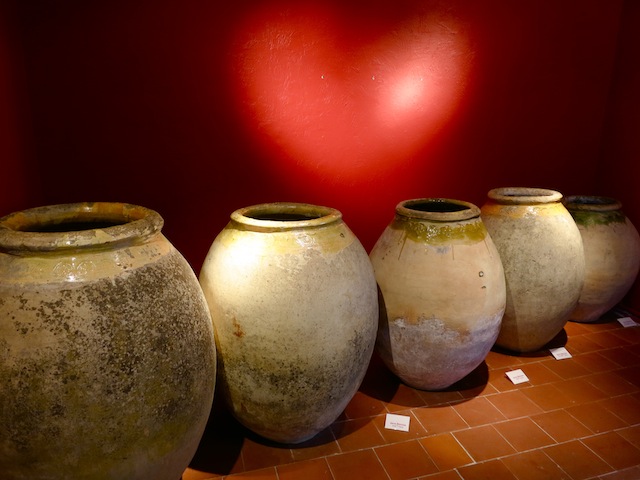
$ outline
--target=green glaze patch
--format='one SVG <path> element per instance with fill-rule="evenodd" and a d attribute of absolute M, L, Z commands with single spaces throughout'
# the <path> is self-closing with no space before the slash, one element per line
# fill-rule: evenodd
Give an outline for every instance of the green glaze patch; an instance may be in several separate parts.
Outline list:
<path fill-rule="evenodd" d="M 453 242 L 461 242 L 476 243 L 482 241 L 486 238 L 487 231 L 483 223 L 479 220 L 467 222 L 453 222 L 449 223 L 445 222 L 431 222 L 401 217 L 396 217 L 391 227 L 405 232 L 407 237 L 412 240 L 419 243 L 436 244 L 443 244 Z"/>
<path fill-rule="evenodd" d="M 596 225 L 608 225 L 612 223 L 626 223 L 626 216 L 619 210 L 615 210 L 603 212 L 569 210 L 576 223 L 586 227 Z"/>

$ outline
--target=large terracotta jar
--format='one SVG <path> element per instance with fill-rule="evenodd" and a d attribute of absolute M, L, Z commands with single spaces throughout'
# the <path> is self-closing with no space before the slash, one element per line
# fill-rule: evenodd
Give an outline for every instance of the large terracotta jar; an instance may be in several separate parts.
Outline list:
<path fill-rule="evenodd" d="M 209 311 L 195 275 L 185 260 L 161 233 L 163 219 L 155 212 L 139 206 L 116 203 L 83 203 L 34 208 L 0 218 L 0 478 L 9 480 L 64 479 L 157 479 L 178 480 L 195 453 L 211 410 L 215 378 L 215 347 Z"/>
<path fill-rule="evenodd" d="M 418 389 L 431 390 L 444 389 L 464 377 L 482 363 L 495 341 L 499 331 L 506 300 L 504 273 L 499 255 L 480 217 L 480 211 L 477 206 L 463 201 L 434 198 L 406 200 L 397 205 L 394 219 L 381 235 L 370 254 L 380 292 L 380 320 L 376 348 L 387 367 L 407 384 Z"/>
<path fill-rule="evenodd" d="M 378 317 L 377 291 L 373 270 L 362 245 L 343 221 L 340 212 L 332 208 L 296 203 L 274 203 L 251 206 L 233 212 L 230 221 L 214 240 L 200 273 L 200 280 L 209 304 L 216 333 L 219 363 L 219 386 L 233 415 L 248 428 L 265 438 L 283 443 L 298 443 L 309 439 L 328 426 L 339 416 L 361 384 L 373 351 Z"/>
<path fill-rule="evenodd" d="M 488 199 L 481 209 L 481 216 L 500 253 L 505 272 L 507 291 L 507 303 L 500 333 L 496 342 L 498 346 L 517 352 L 532 352 L 540 349 L 561 332 L 577 304 L 584 280 L 585 270 L 584 253 L 580 233 L 572 217 L 562 203 L 562 194 L 553 190 L 537 188 L 516 187 L 494 189 L 488 192 Z"/>
<path fill-rule="evenodd" d="M 585 258 L 585 282 L 577 306 L 570 319 L 579 322 L 595 322 L 606 312 L 619 303 L 631 287 L 637 276 L 640 268 L 640 237 L 636 229 L 623 212 L 621 203 L 616 199 L 599 196 L 571 196 L 565 198 L 564 203 L 576 222 L 582 236 Z"/>

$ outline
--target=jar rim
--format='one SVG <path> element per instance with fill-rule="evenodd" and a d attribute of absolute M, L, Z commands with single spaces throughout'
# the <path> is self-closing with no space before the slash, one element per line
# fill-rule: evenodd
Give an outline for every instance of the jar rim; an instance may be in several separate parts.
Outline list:
<path fill-rule="evenodd" d="M 231 215 L 231 220 L 252 230 L 281 231 L 314 228 L 324 226 L 342 219 L 342 213 L 334 208 L 305 203 L 287 202 L 273 202 L 253 205 L 234 210 Z"/>
<path fill-rule="evenodd" d="M 619 210 L 623 207 L 620 201 L 612 197 L 592 195 L 572 195 L 564 198 L 563 202 L 567 209 L 577 211 L 588 211 L 605 212 Z"/>
<path fill-rule="evenodd" d="M 13 252 L 49 252 L 75 249 L 104 247 L 127 243 L 141 242 L 160 232 L 164 224 L 163 218 L 155 211 L 138 205 L 114 202 L 82 202 L 43 206 L 17 211 L 0 218 L 0 251 Z"/>
<path fill-rule="evenodd" d="M 488 198 L 502 204 L 520 205 L 535 204 L 545 204 L 558 202 L 562 200 L 563 196 L 559 191 L 545 188 L 529 187 L 501 187 L 492 189 L 487 194 Z"/>
<path fill-rule="evenodd" d="M 404 217 L 441 222 L 449 222 L 469 220 L 480 216 L 480 209 L 472 203 L 455 199 L 430 197 L 402 200 L 396 207 L 396 214 Z"/>

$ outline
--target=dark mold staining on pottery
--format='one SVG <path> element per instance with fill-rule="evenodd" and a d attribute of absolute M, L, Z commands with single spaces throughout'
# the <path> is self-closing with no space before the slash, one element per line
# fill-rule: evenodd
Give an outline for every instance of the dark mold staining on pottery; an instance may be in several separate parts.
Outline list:
<path fill-rule="evenodd" d="M 619 210 L 601 211 L 569 210 L 575 222 L 580 225 L 587 227 L 595 225 L 608 225 L 614 223 L 626 223 L 626 217 L 623 212 Z"/>
<path fill-rule="evenodd" d="M 63 465 L 67 458 L 77 475 L 95 475 L 92 459 L 112 460 L 115 465 L 143 450 L 145 456 L 160 459 L 180 443 L 195 416 L 202 416 L 201 409 L 191 400 L 213 392 L 213 380 L 206 375 L 216 358 L 211 343 L 212 331 L 204 299 L 194 293 L 192 273 L 178 255 L 170 254 L 155 262 L 117 277 L 88 282 L 77 288 L 17 295 L 13 301 L 19 306 L 13 322 L 17 335 L 24 338 L 20 347 L 15 340 L 3 341 L 0 368 L 0 392 L 12 391 L 15 398 L 2 400 L 1 406 L 12 421 L 0 426 L 0 438 L 10 438 L 20 462 L 37 464 L 38 459 L 25 456 L 27 451 L 36 451 L 41 456 L 59 456 Z M 78 452 L 59 451 L 63 445 L 78 445 Z M 21 358 L 20 362 L 7 362 L 6 358 Z M 27 349 L 26 355 L 20 353 L 20 349 Z"/>
<path fill-rule="evenodd" d="M 145 369 L 165 377 L 170 384 L 174 394 L 182 396 L 186 399 L 197 369 L 188 368 L 181 357 L 189 351 L 204 364 L 210 361 L 211 354 L 209 344 L 210 332 L 202 328 L 197 329 L 195 339 L 187 333 L 194 331 L 194 319 L 200 319 L 207 316 L 206 308 L 184 280 L 190 274 L 176 256 L 166 256 L 157 264 L 152 264 L 131 272 L 130 276 L 104 281 L 86 289 L 87 301 L 92 305 L 95 315 L 94 329 L 107 341 L 101 346 L 103 359 L 115 381 L 111 383 L 115 393 L 119 384 L 123 388 L 122 392 L 128 393 L 129 377 L 140 375 Z M 149 394 L 163 389 L 149 385 L 149 392 L 145 393 L 147 403 L 155 401 Z M 162 395 L 155 400 L 162 402 Z"/>
<path fill-rule="evenodd" d="M 55 417 L 65 416 L 64 415 L 66 411 L 66 407 L 63 405 L 58 403 L 53 405 L 52 405 L 50 409 L 50 414 Z"/>
<path fill-rule="evenodd" d="M 228 359 L 225 364 L 233 369 L 233 391 L 228 404 L 242 413 L 240 421 L 256 432 L 274 440 L 287 443 L 300 441 L 314 435 L 334 419 L 325 420 L 325 415 L 334 408 L 335 400 L 344 397 L 351 380 L 346 378 L 344 372 L 321 361 L 317 363 L 303 361 L 298 364 L 287 362 L 279 362 L 252 368 L 245 362 L 240 361 L 229 364 Z"/>
<path fill-rule="evenodd" d="M 239 416 L 239 420 L 251 429 L 268 438 L 285 443 L 297 443 L 314 435 L 327 426 L 335 418 L 327 418 L 334 409 L 336 418 L 358 388 L 362 373 L 355 369 L 345 369 L 344 365 L 358 365 L 371 356 L 373 345 L 364 334 L 354 330 L 353 337 L 344 342 L 348 348 L 318 357 L 306 355 L 304 351 L 296 355 L 254 355 L 251 348 L 225 355 L 225 363 L 221 373 L 228 403 Z M 336 407 L 336 399 L 344 399 L 343 404 Z M 287 351 L 286 346 L 281 346 L 282 350 Z"/>

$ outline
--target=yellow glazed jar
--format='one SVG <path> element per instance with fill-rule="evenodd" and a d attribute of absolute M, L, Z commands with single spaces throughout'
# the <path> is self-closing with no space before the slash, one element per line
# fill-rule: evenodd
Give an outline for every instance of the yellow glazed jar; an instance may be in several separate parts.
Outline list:
<path fill-rule="evenodd" d="M 585 269 L 584 253 L 580 233 L 572 217 L 562 203 L 562 194 L 554 190 L 522 187 L 492 189 L 488 194 L 488 199 L 481 209 L 481 216 L 500 254 L 505 272 L 507 292 L 507 303 L 500 333 L 496 342 L 498 346 L 517 352 L 532 352 L 540 349 L 561 332 L 577 304 L 584 281 Z"/>
<path fill-rule="evenodd" d="M 585 258 L 585 281 L 577 307 L 571 315 L 571 320 L 579 322 L 595 322 L 605 313 L 619 303 L 630 289 L 638 274 L 640 267 L 640 237 L 636 229 L 623 212 L 621 203 L 616 199 L 599 196 L 571 196 L 564 199 L 564 203 L 576 222 L 582 236 Z"/>
<path fill-rule="evenodd" d="M 214 240 L 204 262 L 200 275 L 200 281 L 209 304 L 216 333 L 219 363 L 219 389 L 232 413 L 245 426 L 265 438 L 283 443 L 299 443 L 311 438 L 331 424 L 342 412 L 361 384 L 373 352 L 378 316 L 377 290 L 373 270 L 363 246 L 343 221 L 340 212 L 331 208 L 305 204 L 283 202 L 246 207 L 232 213 L 230 221 Z"/>
<path fill-rule="evenodd" d="M 211 410 L 215 381 L 215 346 L 209 312 L 195 274 L 183 258 L 161 233 L 163 221 L 159 214 L 143 207 L 119 203 L 83 203 L 34 208 L 0 218 L 0 467 L 1 477 L 8 480 L 61 479 L 179 479 L 195 453 Z"/>
<path fill-rule="evenodd" d="M 480 217 L 480 211 L 477 206 L 463 201 L 437 198 L 406 200 L 397 205 L 394 219 L 381 235 L 370 254 L 380 291 L 380 319 L 376 349 L 389 369 L 410 386 L 425 390 L 437 390 L 446 388 L 464 377 L 480 365 L 493 345 L 499 332 L 506 299 L 504 274 L 499 255 Z"/>

